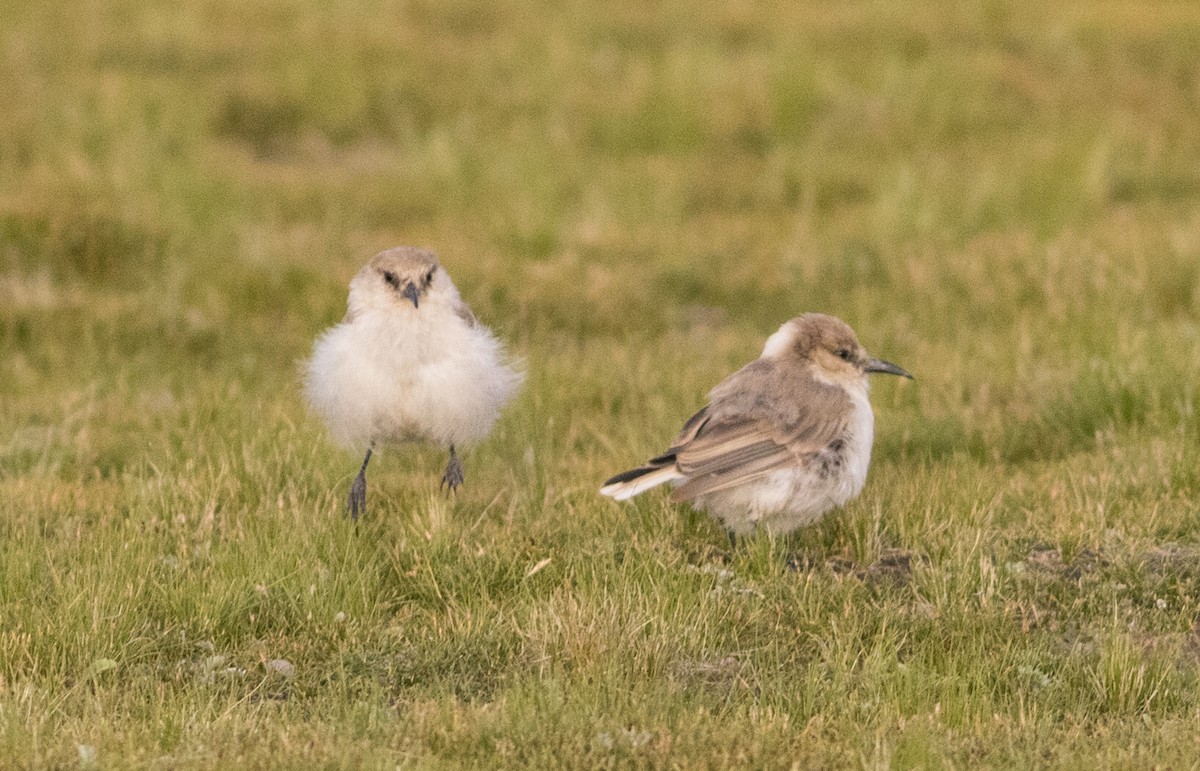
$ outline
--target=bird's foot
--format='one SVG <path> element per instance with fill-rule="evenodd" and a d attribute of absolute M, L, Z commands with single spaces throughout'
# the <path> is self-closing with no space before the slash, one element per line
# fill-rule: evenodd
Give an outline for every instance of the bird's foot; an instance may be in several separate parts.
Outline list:
<path fill-rule="evenodd" d="M 349 514 L 355 522 L 361 513 L 365 511 L 366 499 L 366 479 L 364 471 L 360 470 L 353 482 L 350 489 L 348 504 Z"/>
<path fill-rule="evenodd" d="M 452 446 L 450 452 L 450 457 L 440 484 L 439 488 L 446 487 L 447 493 L 456 492 L 457 488 L 462 485 L 464 478 L 464 469 Z"/>

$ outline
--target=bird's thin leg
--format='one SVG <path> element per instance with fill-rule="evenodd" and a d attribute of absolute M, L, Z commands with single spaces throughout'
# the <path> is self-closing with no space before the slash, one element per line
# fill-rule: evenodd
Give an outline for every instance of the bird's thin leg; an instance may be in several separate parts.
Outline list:
<path fill-rule="evenodd" d="M 348 504 L 349 511 L 353 520 L 357 521 L 359 514 L 365 511 L 366 497 L 366 469 L 372 454 L 372 447 L 368 447 L 365 457 L 360 470 L 351 485 Z"/>
<path fill-rule="evenodd" d="M 446 486 L 448 493 L 456 491 L 457 487 L 461 486 L 464 480 L 464 472 L 463 467 L 456 454 L 453 443 L 450 447 L 450 457 L 439 487 Z"/>
<path fill-rule="evenodd" d="M 731 549 L 736 550 L 738 543 L 738 537 L 736 533 L 732 530 L 728 530 L 727 533 L 729 540 Z"/>

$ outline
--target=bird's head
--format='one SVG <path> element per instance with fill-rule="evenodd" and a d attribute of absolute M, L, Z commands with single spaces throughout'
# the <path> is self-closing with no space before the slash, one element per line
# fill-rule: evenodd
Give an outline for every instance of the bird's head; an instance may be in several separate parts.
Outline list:
<path fill-rule="evenodd" d="M 829 380 L 838 381 L 859 380 L 869 373 L 883 373 L 896 375 L 912 379 L 910 374 L 898 366 L 884 360 L 871 357 L 859 342 L 852 328 L 836 317 L 817 313 L 809 313 L 790 320 L 768 339 L 763 352 L 763 357 L 793 357 L 812 366 L 816 373 Z"/>
<path fill-rule="evenodd" d="M 415 247 L 396 247 L 377 254 L 355 275 L 350 284 L 349 315 L 354 316 L 359 310 L 397 308 L 406 309 L 410 312 L 418 312 L 423 305 L 440 300 L 444 296 L 453 296 L 456 292 L 433 252 Z"/>

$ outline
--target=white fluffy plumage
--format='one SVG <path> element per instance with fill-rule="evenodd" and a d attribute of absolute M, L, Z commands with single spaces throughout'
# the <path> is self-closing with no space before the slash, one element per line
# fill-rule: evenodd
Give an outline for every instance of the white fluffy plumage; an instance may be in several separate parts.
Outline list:
<path fill-rule="evenodd" d="M 522 373 L 508 362 L 501 345 L 491 332 L 476 320 L 432 251 L 400 246 L 375 255 L 351 280 L 346 318 L 320 336 L 306 368 L 305 392 L 314 410 L 324 419 L 335 442 L 350 448 L 367 449 L 375 445 L 420 440 L 450 447 L 454 464 L 454 446 L 474 443 L 489 435 L 502 407 L 512 399 L 523 381 Z M 447 476 L 452 488 L 457 481 Z"/>

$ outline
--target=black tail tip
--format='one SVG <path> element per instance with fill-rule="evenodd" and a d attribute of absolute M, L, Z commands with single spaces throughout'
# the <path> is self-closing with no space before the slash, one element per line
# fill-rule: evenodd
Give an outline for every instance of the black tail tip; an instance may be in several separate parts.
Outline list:
<path fill-rule="evenodd" d="M 616 475 L 610 478 L 603 483 L 605 486 L 627 482 L 638 478 L 656 469 L 653 467 L 644 466 L 626 471 Z"/>

